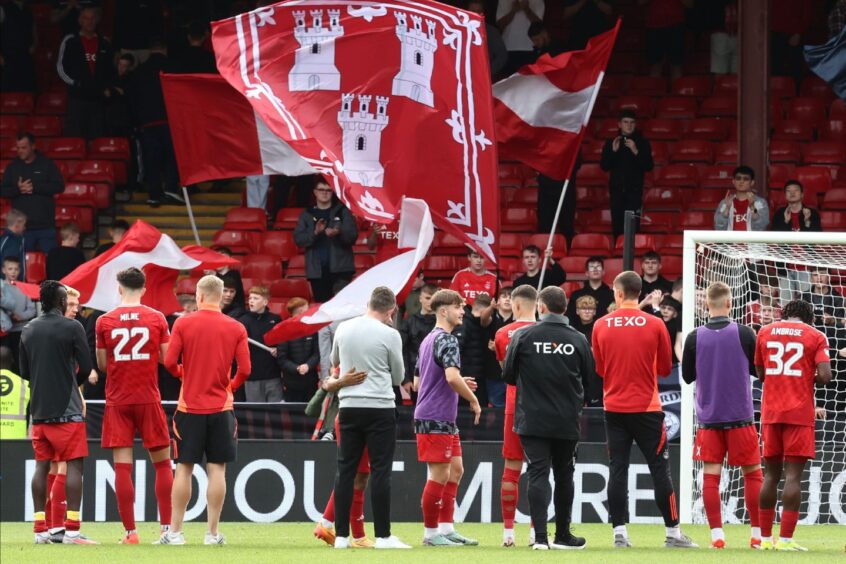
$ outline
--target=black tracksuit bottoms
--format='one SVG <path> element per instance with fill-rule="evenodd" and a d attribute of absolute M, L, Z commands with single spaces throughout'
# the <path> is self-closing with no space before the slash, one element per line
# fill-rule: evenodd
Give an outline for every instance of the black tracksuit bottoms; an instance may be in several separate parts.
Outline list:
<path fill-rule="evenodd" d="M 610 518 L 613 526 L 625 525 L 629 521 L 628 506 L 628 478 L 632 440 L 636 443 L 647 463 L 653 480 L 656 503 L 667 527 L 677 526 L 679 521 L 676 497 L 672 480 L 668 446 L 663 412 L 620 413 L 606 411 L 605 415 L 610 471 L 608 487 L 608 498 Z"/>
<path fill-rule="evenodd" d="M 393 408 L 340 408 L 339 413 L 339 430 L 338 467 L 334 491 L 336 536 L 341 537 L 349 537 L 349 514 L 352 503 L 354 480 L 361 457 L 366 447 L 369 456 L 371 472 L 369 485 L 371 492 L 375 538 L 383 538 L 391 536 L 390 502 L 391 496 L 391 473 L 396 441 L 396 412 Z"/>
<path fill-rule="evenodd" d="M 531 517 L 535 528 L 535 541 L 539 543 L 548 543 L 547 527 L 549 502 L 552 494 L 549 479 L 549 472 L 551 467 L 555 483 L 554 499 L 556 536 L 568 536 L 574 498 L 574 476 L 576 452 L 578 441 L 554 438 L 520 435 L 527 465 L 528 485 L 528 497 Z"/>

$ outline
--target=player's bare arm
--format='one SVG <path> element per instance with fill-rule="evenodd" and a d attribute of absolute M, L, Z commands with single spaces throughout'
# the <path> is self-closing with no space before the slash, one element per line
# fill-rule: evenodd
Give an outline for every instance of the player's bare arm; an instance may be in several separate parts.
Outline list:
<path fill-rule="evenodd" d="M 470 408 L 475 414 L 474 424 L 478 424 L 481 413 L 481 407 L 476 397 L 466 381 L 462 376 L 459 369 L 455 367 L 450 367 L 445 370 L 447 382 L 453 390 L 457 392 L 461 397 L 470 403 Z"/>
<path fill-rule="evenodd" d="M 760 365 L 756 365 L 755 368 L 757 376 L 758 379 L 763 382 L 765 377 L 765 370 L 764 366 Z"/>
<path fill-rule="evenodd" d="M 107 368 L 107 353 L 106 349 L 98 348 L 96 350 L 96 355 L 97 367 L 101 372 L 106 372 Z"/>
<path fill-rule="evenodd" d="M 358 371 L 353 367 L 345 373 L 335 376 L 331 376 L 324 381 L 323 388 L 328 392 L 334 393 L 345 387 L 361 384 L 366 379 L 367 373 L 366 371 Z"/>
<path fill-rule="evenodd" d="M 831 382 L 832 378 L 832 373 L 830 360 L 825 362 L 822 362 L 817 365 L 817 371 L 815 379 L 815 383 L 822 386 L 826 385 Z"/>

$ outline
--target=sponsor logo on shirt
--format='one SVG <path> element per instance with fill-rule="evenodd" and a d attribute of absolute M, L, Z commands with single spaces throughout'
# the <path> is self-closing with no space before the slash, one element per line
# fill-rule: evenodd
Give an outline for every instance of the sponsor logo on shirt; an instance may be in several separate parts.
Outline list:
<path fill-rule="evenodd" d="M 605 319 L 608 327 L 642 327 L 646 325 L 646 318 L 641 316 L 619 316 Z"/>
<path fill-rule="evenodd" d="M 575 348 L 572 344 L 568 343 L 542 342 L 533 342 L 537 354 L 552 354 L 571 355 L 575 352 Z"/>

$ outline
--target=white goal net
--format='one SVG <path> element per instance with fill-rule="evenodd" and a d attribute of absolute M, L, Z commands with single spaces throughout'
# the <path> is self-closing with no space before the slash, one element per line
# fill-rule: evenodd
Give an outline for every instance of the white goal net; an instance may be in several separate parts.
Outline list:
<path fill-rule="evenodd" d="M 803 482 L 803 497 L 800 513 L 800 524 L 831 523 L 846 524 L 846 358 L 837 354 L 842 349 L 846 354 L 846 305 L 843 296 L 846 285 L 846 233 L 766 233 L 693 231 L 685 233 L 684 264 L 683 335 L 708 321 L 704 293 L 710 283 L 720 281 L 731 286 L 733 298 L 732 319 L 757 329 L 780 318 L 781 306 L 792 299 L 806 299 L 815 307 L 815 326 L 828 337 L 834 379 L 828 386 L 816 388 L 816 405 L 825 409 L 827 419 L 816 422 L 816 458 L 808 465 Z M 694 386 L 682 383 L 682 414 L 680 476 L 680 515 L 683 522 L 706 523 L 702 494 L 702 465 L 692 460 L 696 421 L 694 406 Z M 748 523 L 743 494 L 743 481 L 740 469 L 724 466 L 720 485 L 724 521 L 728 523 Z M 759 427 L 761 383 L 751 376 L 756 423 Z M 778 503 L 777 517 L 782 509 Z"/>

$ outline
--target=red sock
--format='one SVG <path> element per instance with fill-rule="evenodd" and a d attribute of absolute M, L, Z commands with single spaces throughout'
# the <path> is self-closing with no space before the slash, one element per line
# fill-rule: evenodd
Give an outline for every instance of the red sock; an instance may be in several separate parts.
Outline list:
<path fill-rule="evenodd" d="M 779 537 L 787 539 L 792 539 L 799 516 L 798 511 L 793 511 L 784 509 L 782 512 Z"/>
<path fill-rule="evenodd" d="M 759 495 L 763 480 L 763 475 L 760 468 L 744 475 L 744 491 L 746 508 L 749 514 L 750 524 L 751 527 L 759 527 Z"/>
<path fill-rule="evenodd" d="M 334 522 L 335 518 L 334 501 L 334 491 L 333 491 L 328 501 L 325 509 L 323 515 L 323 519 L 330 522 Z"/>
<path fill-rule="evenodd" d="M 447 523 L 452 524 L 454 521 L 455 500 L 457 495 L 458 483 L 450 481 L 444 487 L 442 495 L 438 521 L 440 523 Z"/>
<path fill-rule="evenodd" d="M 759 520 L 761 532 L 763 538 L 768 538 L 772 537 L 772 531 L 775 514 L 775 508 L 766 508 L 760 507 L 758 512 L 759 514 Z"/>
<path fill-rule="evenodd" d="M 504 468 L 501 485 L 501 510 L 503 521 L 504 529 L 513 529 L 518 499 L 518 488 L 521 471 L 517 469 Z M 505 489 L 505 484 L 510 484 L 512 489 Z"/>
<path fill-rule="evenodd" d="M 34 516 L 33 531 L 35 533 L 42 533 L 48 531 L 47 521 L 45 516 L 45 512 L 35 512 Z"/>
<path fill-rule="evenodd" d="M 424 523 L 424 527 L 432 529 L 438 527 L 438 523 L 440 511 L 440 505 L 444 490 L 446 484 L 440 484 L 432 480 L 428 480 L 425 486 L 422 494 L 421 503 Z"/>
<path fill-rule="evenodd" d="M 173 481 L 172 461 L 168 459 L 155 463 L 154 466 L 156 475 L 155 480 L 155 491 L 160 517 L 160 526 L 171 525 L 172 506 L 171 495 Z"/>
<path fill-rule="evenodd" d="M 56 475 L 50 492 L 51 520 L 49 522 L 51 528 L 56 529 L 60 529 L 64 527 L 66 508 L 66 475 Z"/>
<path fill-rule="evenodd" d="M 353 499 L 350 512 L 350 528 L 354 539 L 360 539 L 366 536 L 364 522 L 364 517 L 363 513 L 364 505 L 364 490 L 354 489 L 353 495 Z"/>
<path fill-rule="evenodd" d="M 134 506 L 135 496 L 134 485 L 132 479 L 133 463 L 115 463 L 115 490 L 118 509 L 124 528 L 127 531 L 135 530 Z"/>
<path fill-rule="evenodd" d="M 711 529 L 722 527 L 721 506 L 721 501 L 719 489 L 720 478 L 720 474 L 708 474 L 704 474 L 702 495 L 708 522 Z"/>
<path fill-rule="evenodd" d="M 52 488 L 56 478 L 57 474 L 48 474 L 47 481 L 47 493 L 45 503 L 45 522 L 50 526 L 52 526 L 52 507 L 51 496 Z"/>
<path fill-rule="evenodd" d="M 64 524 L 65 530 L 71 532 L 75 532 L 79 531 L 80 527 L 80 513 L 77 509 L 77 511 L 67 511 L 67 517 Z"/>

